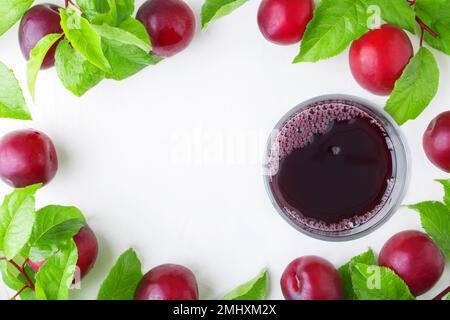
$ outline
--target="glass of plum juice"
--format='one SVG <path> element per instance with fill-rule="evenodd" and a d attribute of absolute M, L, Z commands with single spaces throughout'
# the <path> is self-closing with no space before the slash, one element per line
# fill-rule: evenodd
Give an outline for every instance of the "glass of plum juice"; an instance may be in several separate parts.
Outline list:
<path fill-rule="evenodd" d="M 343 95 L 328 95 L 314 98 L 298 105 L 286 114 L 276 125 L 268 143 L 266 158 L 266 173 L 264 177 L 267 191 L 277 211 L 296 229 L 313 237 L 331 241 L 345 241 L 364 236 L 385 222 L 399 207 L 406 191 L 408 183 L 409 155 L 406 143 L 398 127 L 392 118 L 381 109 L 367 101 L 356 97 Z"/>

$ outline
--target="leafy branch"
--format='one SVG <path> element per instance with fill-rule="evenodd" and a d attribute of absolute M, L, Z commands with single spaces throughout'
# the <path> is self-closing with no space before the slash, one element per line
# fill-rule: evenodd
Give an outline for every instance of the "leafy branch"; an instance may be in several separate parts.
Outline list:
<path fill-rule="evenodd" d="M 12 299 L 19 297 L 23 299 L 67 299 L 70 286 L 73 280 L 78 256 L 76 245 L 72 239 L 86 223 L 84 216 L 77 208 L 51 205 L 35 211 L 35 193 L 39 188 L 40 184 L 17 189 L 5 197 L 0 209 L 0 250 L 5 256 L 0 257 L 2 277 L 5 283 L 12 289 L 17 291 Z M 38 270 L 33 269 L 33 265 L 39 265 Z"/>

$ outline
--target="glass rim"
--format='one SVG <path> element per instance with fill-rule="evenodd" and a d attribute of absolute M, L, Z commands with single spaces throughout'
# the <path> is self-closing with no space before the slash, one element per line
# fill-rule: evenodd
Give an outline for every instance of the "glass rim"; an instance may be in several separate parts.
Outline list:
<path fill-rule="evenodd" d="M 355 103 L 377 119 L 383 126 L 393 144 L 393 149 L 395 157 L 393 164 L 396 168 L 394 176 L 395 180 L 391 192 L 388 197 L 386 202 L 378 212 L 367 221 L 353 228 L 337 231 L 328 231 L 316 229 L 293 221 L 280 206 L 272 190 L 270 182 L 270 174 L 266 173 L 263 175 L 265 188 L 271 202 L 278 213 L 293 227 L 298 231 L 311 237 L 321 240 L 335 242 L 353 240 L 365 236 L 374 231 L 388 221 L 400 206 L 406 194 L 409 185 L 410 177 L 410 151 L 405 138 L 400 128 L 394 119 L 386 112 L 374 103 L 362 98 L 356 96 L 343 94 L 328 94 L 315 97 L 302 102 L 284 114 L 274 127 L 272 132 L 279 130 L 294 115 L 316 103 L 332 100 L 341 100 Z M 272 136 L 269 137 L 264 155 L 264 162 L 266 165 L 272 150 L 273 142 Z"/>

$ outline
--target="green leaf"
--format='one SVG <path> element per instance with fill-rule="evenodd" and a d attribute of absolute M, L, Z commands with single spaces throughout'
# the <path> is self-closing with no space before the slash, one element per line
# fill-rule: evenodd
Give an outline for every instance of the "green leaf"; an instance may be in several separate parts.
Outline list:
<path fill-rule="evenodd" d="M 17 292 L 18 291 L 25 287 L 29 287 L 29 284 L 23 275 L 19 272 L 17 268 L 12 265 L 12 264 L 5 260 L 0 260 L 0 272 L 2 276 L 3 281 L 9 288 Z M 20 295 L 21 300 L 35 300 L 37 299 L 34 291 L 29 288 L 25 288 Z M 26 263 L 24 266 L 24 271 L 27 275 L 33 284 L 35 283 L 34 273 Z M 19 254 L 14 260 L 18 265 L 23 265 L 25 261 L 25 258 Z M 4 257 L 4 253 L 0 251 L 0 256 Z"/>
<path fill-rule="evenodd" d="M 441 179 L 435 181 L 438 182 L 443 186 L 444 190 L 444 199 L 443 197 L 444 202 L 449 210 L 450 210 L 450 179 Z"/>
<path fill-rule="evenodd" d="M 201 11 L 202 29 L 206 30 L 210 23 L 220 18 L 229 14 L 247 2 L 249 0 L 206 0 L 202 7 Z"/>
<path fill-rule="evenodd" d="M 415 10 L 417 15 L 422 19 L 425 24 L 439 35 L 435 38 L 426 31 L 424 35 L 424 40 L 434 48 L 450 55 L 450 1 L 446 0 L 416 0 Z"/>
<path fill-rule="evenodd" d="M 415 56 L 411 60 L 404 70 L 402 75 L 396 83 L 393 91 L 385 106 L 385 110 L 401 125 L 410 120 L 416 119 L 429 104 L 436 94 L 439 86 L 439 69 L 435 58 L 431 52 L 425 48 L 421 48 Z"/>
<path fill-rule="evenodd" d="M 24 271 L 27 275 L 29 279 L 30 279 L 32 283 L 35 283 L 36 279 L 35 278 L 35 273 L 31 268 L 28 263 L 25 263 L 25 258 L 21 258 L 21 265 L 24 265 Z M 25 279 L 21 274 L 21 278 L 24 282 L 25 280 Z M 17 257 L 16 260 L 17 262 Z"/>
<path fill-rule="evenodd" d="M 240 286 L 228 293 L 223 297 L 223 300 L 263 300 L 267 297 L 268 287 L 268 273 L 266 269 L 263 269 L 258 275 L 257 277 L 244 284 Z"/>
<path fill-rule="evenodd" d="M 0 261 L 0 271 L 2 275 L 2 278 L 5 284 L 14 291 L 18 291 L 24 287 L 28 285 L 23 276 L 19 273 L 17 269 L 12 266 L 11 264 L 6 261 Z M 35 300 L 36 298 L 34 291 L 31 289 L 27 288 L 20 294 L 21 300 Z"/>
<path fill-rule="evenodd" d="M 31 6 L 35 0 L 0 0 L 0 36 L 8 30 L 19 20 L 20 20 L 25 13 Z"/>
<path fill-rule="evenodd" d="M 78 255 L 76 246 L 73 240 L 71 240 L 69 246 L 58 252 L 47 260 L 45 264 L 41 267 L 36 275 L 36 280 L 35 289 L 38 300 L 67 300 L 69 297 L 69 289 L 73 281 Z"/>
<path fill-rule="evenodd" d="M 162 59 L 149 53 L 151 49 L 151 45 L 145 41 L 141 40 L 140 30 L 136 30 L 140 33 L 136 35 L 120 28 L 112 27 L 108 25 L 104 25 L 100 26 L 93 26 L 98 33 L 102 36 L 102 48 L 111 66 L 111 71 L 107 76 L 117 80 L 121 80 L 130 77 L 147 66 L 157 64 Z"/>
<path fill-rule="evenodd" d="M 361 263 L 352 263 L 350 267 L 351 269 L 351 275 L 352 283 L 356 296 L 358 300 L 415 300 L 415 297 L 411 293 L 405 282 L 391 270 L 387 268 L 373 265 L 371 266 Z"/>
<path fill-rule="evenodd" d="M 19 277 L 19 273 L 17 269 L 12 266 L 11 264 L 4 260 L 3 260 L 1 261 L 0 262 L 0 269 L 4 283 L 11 289 L 16 291 L 21 289 L 23 286 L 27 285 L 27 283 L 22 281 Z"/>
<path fill-rule="evenodd" d="M 104 24 L 100 26 L 98 25 L 91 25 L 94 29 L 103 39 L 114 40 L 123 44 L 135 46 L 148 53 L 153 48 L 149 44 L 145 42 L 135 35 L 125 30 Z"/>
<path fill-rule="evenodd" d="M 61 21 L 61 25 L 66 37 L 74 48 L 82 54 L 87 60 L 100 69 L 107 72 L 111 69 L 108 61 L 104 55 L 101 46 L 101 39 L 89 22 L 78 13 L 76 9 L 70 6 L 66 9 L 60 9 Z"/>
<path fill-rule="evenodd" d="M 83 16 L 92 23 L 97 24 L 101 24 L 105 23 L 111 25 L 116 25 L 117 19 L 117 9 L 114 1 L 108 0 L 77 0 L 77 3 L 83 13 Z"/>
<path fill-rule="evenodd" d="M 450 294 L 449 294 L 442 300 L 450 300 Z"/>
<path fill-rule="evenodd" d="M 313 18 L 307 26 L 301 45 L 301 49 L 299 55 L 294 59 L 294 63 L 301 62 L 313 62 L 332 57 L 337 55 L 346 49 L 352 41 L 357 39 L 368 31 L 367 23 L 368 19 L 368 14 L 364 0 L 342 0 L 338 1 L 332 0 L 322 0 L 316 8 Z"/>
<path fill-rule="evenodd" d="M 107 0 L 76 0 L 76 2 L 79 7 L 83 12 L 88 11 L 106 12 L 110 10 L 109 1 Z"/>
<path fill-rule="evenodd" d="M 445 205 L 440 202 L 434 201 L 426 201 L 418 204 L 410 205 L 408 207 L 420 213 L 421 222 L 422 226 L 426 232 L 436 243 L 447 257 L 447 259 L 450 259 L 450 211 Z"/>
<path fill-rule="evenodd" d="M 119 26 L 120 29 L 127 31 L 133 34 L 140 39 L 146 43 L 146 44 L 151 46 L 151 41 L 147 31 L 144 25 L 139 21 L 133 18 L 128 18 L 128 19 L 122 22 Z"/>
<path fill-rule="evenodd" d="M 22 300 L 37 300 L 37 297 L 35 291 L 31 289 L 27 288 L 20 294 L 21 301 Z"/>
<path fill-rule="evenodd" d="M 49 34 L 42 38 L 31 51 L 29 60 L 27 64 L 27 76 L 28 86 L 31 96 L 35 99 L 35 85 L 38 74 L 45 57 L 47 53 L 53 46 L 62 36 L 62 34 Z"/>
<path fill-rule="evenodd" d="M 116 26 L 120 24 L 124 21 L 128 19 L 133 14 L 134 10 L 134 0 L 77 0 L 77 3 L 80 7 L 83 12 L 83 15 L 91 22 L 95 24 L 102 24 L 106 23 L 112 26 Z"/>
<path fill-rule="evenodd" d="M 22 90 L 17 80 L 14 75 L 13 71 L 8 68 L 7 66 L 0 62 L 0 117 L 5 118 L 28 120 L 32 119 L 24 98 Z"/>
<path fill-rule="evenodd" d="M 134 0 L 115 0 L 116 9 L 117 15 L 117 25 L 118 25 L 130 18 L 131 16 L 134 12 Z"/>
<path fill-rule="evenodd" d="M 27 243 L 30 237 L 35 220 L 35 192 L 40 188 L 41 184 L 37 184 L 23 188 L 16 189 L 10 194 L 6 196 L 0 209 L 0 248 L 8 259 L 13 259 Z"/>
<path fill-rule="evenodd" d="M 59 44 L 56 50 L 55 57 L 55 65 L 57 73 L 63 85 L 74 94 L 77 96 L 81 96 L 104 79 L 105 73 L 101 70 L 92 64 L 77 51 L 71 47 L 67 40 L 63 39 Z"/>
<path fill-rule="evenodd" d="M 36 214 L 36 221 L 33 228 L 32 234 L 29 241 L 30 249 L 29 258 L 33 261 L 42 261 L 48 258 L 62 248 L 66 247 L 71 240 L 86 223 L 84 216 L 78 208 L 54 205 L 50 205 L 39 210 Z"/>
<path fill-rule="evenodd" d="M 343 284 L 344 296 L 345 300 L 356 300 L 357 298 L 354 292 L 351 277 L 351 267 L 352 263 L 363 263 L 369 265 L 377 265 L 377 260 L 374 253 L 372 249 L 368 249 L 367 251 L 357 256 L 353 257 L 350 261 L 343 265 L 337 270 L 339 274 Z"/>
<path fill-rule="evenodd" d="M 130 248 L 121 255 L 102 284 L 98 296 L 97 300 L 133 300 L 136 289 L 143 277 L 141 269 L 141 263 L 134 250 Z"/>
<path fill-rule="evenodd" d="M 162 59 L 151 54 L 133 45 L 131 45 L 112 39 L 102 39 L 102 48 L 111 66 L 111 71 L 107 76 L 116 80 L 122 80 L 135 74 L 144 68 L 150 65 L 154 65 L 161 61 Z"/>
<path fill-rule="evenodd" d="M 430 22 L 430 25 L 432 25 L 433 30 L 439 35 L 436 37 L 431 36 L 427 31 L 424 36 L 426 42 L 434 48 L 450 56 L 450 18 L 442 19 L 434 23 Z"/>
<path fill-rule="evenodd" d="M 405 29 L 414 34 L 416 26 L 415 15 L 414 9 L 412 8 L 406 0 L 365 0 L 367 6 L 375 5 L 379 7 L 381 11 L 381 16 L 387 23 L 396 25 L 401 28 Z"/>

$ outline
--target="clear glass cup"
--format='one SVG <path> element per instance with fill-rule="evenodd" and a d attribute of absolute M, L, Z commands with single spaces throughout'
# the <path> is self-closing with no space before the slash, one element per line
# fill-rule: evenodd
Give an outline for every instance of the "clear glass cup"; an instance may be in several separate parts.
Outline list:
<path fill-rule="evenodd" d="M 319 229 L 306 224 L 302 223 L 285 209 L 277 198 L 273 190 L 271 183 L 271 178 L 273 175 L 273 168 L 265 168 L 264 181 L 267 192 L 273 205 L 280 215 L 291 225 L 300 232 L 315 238 L 328 241 L 346 241 L 362 237 L 372 232 L 388 220 L 397 210 L 403 200 L 409 184 L 409 150 L 406 141 L 394 119 L 382 109 L 374 104 L 364 99 L 358 97 L 347 95 L 334 94 L 316 97 L 299 104 L 284 115 L 275 126 L 271 136 L 268 141 L 264 164 L 268 164 L 276 149 L 274 146 L 279 130 L 285 125 L 287 121 L 297 114 L 303 111 L 313 104 L 335 102 L 346 102 L 364 111 L 379 122 L 385 128 L 387 142 L 392 148 L 392 172 L 393 182 L 389 196 L 382 206 L 370 219 L 363 223 L 344 230 L 332 231 Z"/>

